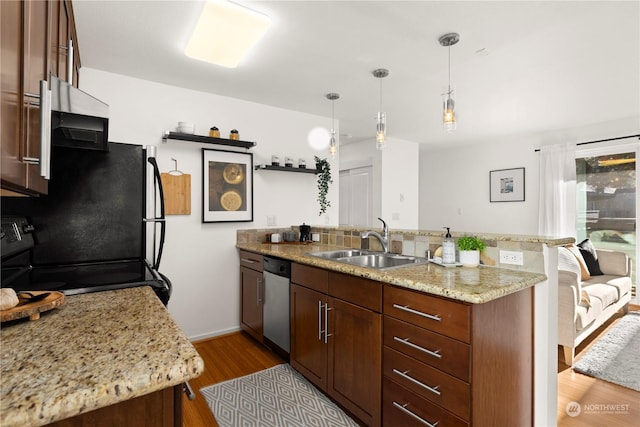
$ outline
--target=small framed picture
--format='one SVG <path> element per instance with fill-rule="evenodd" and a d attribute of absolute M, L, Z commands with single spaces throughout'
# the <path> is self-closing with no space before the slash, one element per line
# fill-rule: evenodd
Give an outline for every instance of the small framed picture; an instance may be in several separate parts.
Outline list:
<path fill-rule="evenodd" d="M 490 202 L 504 202 L 525 201 L 525 168 L 523 167 L 519 168 L 496 170 L 490 171 Z"/>
<path fill-rule="evenodd" d="M 202 222 L 244 222 L 253 221 L 253 153 L 246 153 L 208 149 L 203 149 L 203 211 Z"/>

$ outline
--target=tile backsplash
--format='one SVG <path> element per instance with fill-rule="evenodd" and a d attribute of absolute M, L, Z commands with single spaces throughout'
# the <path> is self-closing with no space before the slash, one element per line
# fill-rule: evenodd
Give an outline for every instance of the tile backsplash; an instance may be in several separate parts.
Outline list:
<path fill-rule="evenodd" d="M 545 245 L 556 246 L 573 242 L 572 238 L 557 239 L 535 236 L 455 232 L 451 235 L 455 238 L 467 235 L 474 235 L 480 237 L 487 245 L 481 255 L 481 263 L 485 265 L 535 272 L 544 273 L 544 255 L 543 250 Z M 427 257 L 435 252 L 442 244 L 444 235 L 441 231 L 415 230 L 390 230 L 389 252 L 412 256 Z M 311 234 L 319 234 L 321 244 L 348 248 L 369 249 L 381 251 L 382 247 L 376 238 L 370 237 L 362 240 L 361 234 L 369 229 L 349 227 L 329 227 L 311 226 Z M 237 229 L 237 243 L 258 243 L 270 241 L 270 234 L 275 233 L 282 233 L 286 231 L 294 231 L 299 232 L 299 226 L 259 229 Z M 523 253 L 523 266 L 516 265 L 500 264 L 499 259 L 500 250 L 518 251 Z"/>

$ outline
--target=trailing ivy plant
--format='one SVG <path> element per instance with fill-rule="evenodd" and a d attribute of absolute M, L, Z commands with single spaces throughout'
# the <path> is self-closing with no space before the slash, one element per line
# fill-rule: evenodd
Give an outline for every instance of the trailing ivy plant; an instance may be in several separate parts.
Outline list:
<path fill-rule="evenodd" d="M 327 207 L 330 207 L 331 205 L 330 201 L 326 197 L 328 192 L 329 186 L 332 182 L 330 165 L 326 158 L 322 159 L 317 156 L 314 156 L 316 164 L 316 169 L 318 170 L 317 177 L 318 197 L 317 199 L 320 205 L 320 209 L 319 216 L 326 212 Z"/>

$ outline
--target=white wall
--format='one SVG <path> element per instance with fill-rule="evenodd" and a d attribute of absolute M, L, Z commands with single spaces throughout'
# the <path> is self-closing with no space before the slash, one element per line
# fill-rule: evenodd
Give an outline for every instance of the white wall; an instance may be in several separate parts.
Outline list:
<path fill-rule="evenodd" d="M 417 143 L 392 138 L 388 138 L 385 150 L 377 150 L 372 136 L 372 140 L 346 144 L 340 147 L 340 170 L 352 169 L 367 166 L 373 166 L 373 202 L 371 223 L 377 227 L 381 225 L 377 218 L 380 217 L 386 221 L 390 229 L 418 229 L 419 207 L 419 147 Z"/>
<path fill-rule="evenodd" d="M 417 143 L 389 138 L 386 147 L 382 152 L 382 199 L 381 216 L 387 223 L 390 229 L 419 229 L 419 223 L 419 148 Z"/>
<path fill-rule="evenodd" d="M 197 135 L 207 135 L 209 127 L 216 125 L 221 131 L 221 136 L 226 137 L 232 128 L 238 129 L 242 140 L 257 141 L 257 146 L 249 150 L 254 156 L 254 163 L 270 163 L 271 155 L 276 154 L 283 160 L 287 156 L 306 159 L 308 167 L 315 167 L 313 156 L 328 157 L 326 152 L 317 153 L 307 144 L 307 132 L 315 126 L 330 127 L 330 118 L 315 116 L 142 80 L 83 67 L 81 71 L 80 88 L 110 105 L 109 141 L 158 146 L 157 158 L 161 171 L 167 172 L 175 168 L 171 158 L 178 159 L 178 169 L 191 175 L 191 216 L 168 216 L 165 250 L 160 270 L 172 280 L 174 290 L 168 309 L 188 337 L 195 339 L 239 329 L 239 275 L 236 243 L 236 228 L 266 228 L 267 215 L 275 215 L 279 226 L 299 225 L 304 222 L 313 225 L 338 225 L 338 157 L 331 159 L 334 180 L 328 195 L 332 205 L 323 217 L 319 216 L 315 174 L 263 171 L 254 171 L 254 221 L 233 223 L 202 223 L 202 148 L 232 150 L 228 147 L 180 141 L 161 142 L 162 131 L 174 130 L 178 121 L 195 122 Z"/>
<path fill-rule="evenodd" d="M 602 123 L 575 129 L 568 129 L 536 134 L 506 136 L 497 140 L 485 141 L 479 140 L 469 145 L 446 149 L 420 148 L 420 211 L 419 228 L 434 230 L 448 225 L 455 231 L 518 234 L 538 234 L 539 160 L 535 149 L 544 145 L 571 142 L 577 143 L 640 133 L 640 117 L 631 117 L 612 122 Z M 489 170 L 525 167 L 525 202 L 489 203 Z M 599 146 L 625 143 L 625 141 L 598 144 Z"/>

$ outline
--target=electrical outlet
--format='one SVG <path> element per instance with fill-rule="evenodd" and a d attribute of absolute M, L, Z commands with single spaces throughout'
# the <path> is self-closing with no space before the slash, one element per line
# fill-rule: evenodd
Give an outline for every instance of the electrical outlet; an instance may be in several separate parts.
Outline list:
<path fill-rule="evenodd" d="M 523 265 L 523 252 L 515 251 L 508 251 L 500 250 L 499 255 L 501 265 L 502 264 Z"/>
<path fill-rule="evenodd" d="M 274 215 L 267 215 L 267 226 L 275 226 L 276 224 L 276 216 Z"/>

